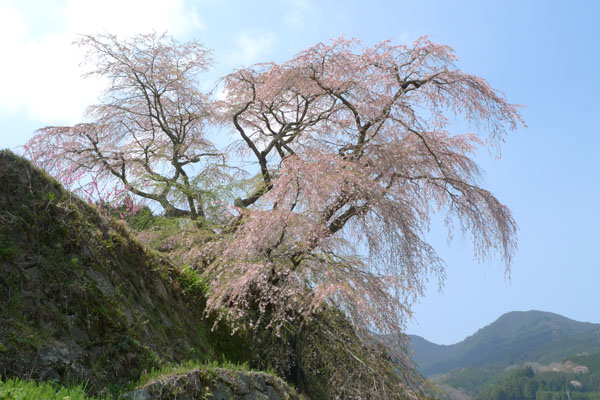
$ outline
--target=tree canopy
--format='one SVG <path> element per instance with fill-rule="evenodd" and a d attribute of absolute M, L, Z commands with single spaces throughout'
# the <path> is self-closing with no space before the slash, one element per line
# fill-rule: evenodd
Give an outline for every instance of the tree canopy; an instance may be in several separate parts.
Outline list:
<path fill-rule="evenodd" d="M 431 273 L 443 278 L 444 264 L 425 237 L 434 214 L 443 213 L 450 233 L 456 228 L 471 235 L 476 258 L 499 254 L 508 268 L 516 247 L 516 225 L 508 208 L 479 184 L 479 169 L 472 157 L 481 146 L 496 150 L 508 131 L 523 123 L 518 108 L 481 78 L 457 69 L 454 50 L 421 37 L 409 47 L 386 41 L 370 46 L 343 38 L 313 46 L 285 62 L 259 64 L 234 71 L 218 83 L 219 94 L 201 92 L 196 75 L 211 65 L 210 53 L 195 41 L 180 44 L 165 35 L 149 34 L 123 40 L 111 35 L 85 36 L 78 42 L 89 50 L 88 59 L 95 67 L 90 74 L 104 77 L 110 83 L 98 105 L 90 106 L 84 123 L 67 127 L 42 127 L 27 145 L 28 153 L 44 168 L 64 179 L 82 174 L 113 183 L 134 195 L 159 204 L 167 215 L 186 216 L 211 230 L 211 238 L 196 245 L 189 257 L 203 259 L 203 272 L 209 279 L 211 287 L 207 310 L 247 325 L 272 328 L 279 334 L 298 329 L 327 306 L 341 311 L 363 343 L 373 346 L 373 333 L 379 338 L 404 338 L 402 328 Z M 374 382 L 371 392 L 388 398 L 392 392 L 373 369 L 364 369 Z M 221 149 L 209 140 L 208 129 L 229 133 L 230 143 Z M 459 117 L 477 130 L 467 133 L 454 132 L 452 121 Z M 249 166 L 241 171 L 230 161 L 236 157 Z M 394 355 L 405 365 L 410 365 L 404 353 Z"/>

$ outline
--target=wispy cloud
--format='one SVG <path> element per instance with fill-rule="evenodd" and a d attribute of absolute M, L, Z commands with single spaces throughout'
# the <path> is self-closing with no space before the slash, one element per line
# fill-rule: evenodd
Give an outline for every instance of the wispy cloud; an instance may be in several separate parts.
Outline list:
<path fill-rule="evenodd" d="M 232 63 L 246 66 L 261 61 L 268 61 L 263 58 L 270 53 L 276 40 L 274 35 L 271 32 L 257 31 L 241 33 L 236 40 L 236 47 L 230 55 L 230 59 Z"/>
<path fill-rule="evenodd" d="M 285 14 L 283 19 L 285 23 L 292 27 L 296 27 L 304 25 L 309 18 L 314 14 L 315 10 L 314 6 L 310 2 L 309 0 L 289 0 L 288 3 L 291 6 L 289 12 Z"/>
<path fill-rule="evenodd" d="M 94 103 L 103 86 L 103 82 L 97 79 L 84 79 L 80 76 L 87 70 L 80 66 L 83 52 L 71 43 L 81 34 L 108 32 L 122 36 L 143 32 L 168 30 L 173 35 L 183 35 L 195 29 L 202 29 L 204 25 L 199 19 L 185 4 L 184 0 L 104 0 L 100 2 L 81 0 L 68 0 L 61 8 L 54 7 L 48 17 L 54 19 L 52 27 L 44 32 L 34 31 L 35 21 L 31 20 L 17 2 L 0 2 L 0 47 L 5 56 L 0 64 L 0 75 L 3 85 L 0 95 L 0 114 L 22 113 L 48 124 L 70 124 L 80 121 L 86 105 Z"/>

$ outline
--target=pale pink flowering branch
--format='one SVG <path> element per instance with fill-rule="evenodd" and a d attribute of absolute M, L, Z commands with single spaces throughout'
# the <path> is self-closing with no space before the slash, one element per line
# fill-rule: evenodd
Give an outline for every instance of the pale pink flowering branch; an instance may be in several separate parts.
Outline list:
<path fill-rule="evenodd" d="M 230 122 L 240 141 L 236 149 L 257 163 L 264 184 L 236 202 L 241 216 L 234 233 L 215 254 L 216 261 L 207 272 L 216 277 L 209 309 L 224 307 L 242 315 L 250 297 L 262 296 L 251 289 L 256 286 L 269 293 L 270 316 L 286 324 L 286 313 L 289 306 L 306 318 L 322 304 L 333 304 L 345 311 L 359 332 L 373 329 L 396 338 L 410 315 L 410 306 L 423 292 L 424 284 L 432 273 L 443 283 L 445 265 L 425 239 L 433 213 L 445 212 L 450 236 L 454 225 L 472 236 L 475 255 L 480 259 L 497 252 L 506 263 L 507 273 L 516 247 L 516 225 L 507 207 L 478 185 L 479 170 L 471 155 L 483 145 L 495 150 L 507 131 L 523 124 L 517 105 L 508 104 L 503 95 L 491 88 L 485 80 L 456 69 L 457 57 L 451 49 L 420 37 L 411 48 L 387 41 L 365 48 L 359 41 L 340 38 L 329 44 L 320 43 L 282 64 L 261 64 L 234 72 L 223 79 L 226 96 L 218 105 L 224 123 Z M 482 129 L 474 133 L 450 133 L 448 121 L 457 116 Z M 272 299 L 279 293 L 287 293 L 285 288 L 303 292 L 295 302 L 283 297 Z M 355 257 L 357 247 L 369 251 L 365 259 Z"/>

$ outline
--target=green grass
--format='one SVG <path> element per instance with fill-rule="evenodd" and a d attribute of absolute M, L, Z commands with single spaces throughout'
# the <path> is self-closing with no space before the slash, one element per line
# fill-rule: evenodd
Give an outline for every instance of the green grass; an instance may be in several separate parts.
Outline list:
<path fill-rule="evenodd" d="M 18 378 L 13 378 L 6 380 L 0 379 L 0 400 L 108 400 L 116 398 L 109 394 L 99 397 L 87 396 L 84 385 L 70 386 L 62 386 L 56 383 L 46 382 L 38 382 L 30 380 L 22 380 Z M 137 387 L 140 387 L 153 380 L 186 373 L 198 369 L 211 373 L 217 368 L 222 368 L 234 371 L 241 371 L 246 372 L 250 371 L 264 373 L 277 377 L 274 371 L 253 371 L 246 362 L 241 364 L 229 362 L 227 359 L 220 362 L 212 361 L 199 362 L 195 361 L 190 361 L 179 364 L 173 364 L 157 369 L 152 369 L 148 372 L 144 372 L 137 383 L 128 387 L 123 387 L 115 394 L 117 399 L 124 391 L 133 390 Z"/>
<path fill-rule="evenodd" d="M 44 382 L 39 383 L 34 381 L 21 380 L 17 378 L 14 378 L 4 381 L 0 379 L 0 400 L 88 400 L 97 399 L 95 400 L 108 399 L 108 397 L 98 398 L 94 398 L 87 396 L 83 386 L 80 385 L 71 387 L 66 387 Z"/>

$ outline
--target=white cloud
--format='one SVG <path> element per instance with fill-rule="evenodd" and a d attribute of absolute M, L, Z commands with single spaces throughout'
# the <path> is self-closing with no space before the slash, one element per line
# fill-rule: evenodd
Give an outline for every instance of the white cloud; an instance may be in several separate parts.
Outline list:
<path fill-rule="evenodd" d="M 402 44 L 407 46 L 410 47 L 415 40 L 421 36 L 421 35 L 414 31 L 404 31 L 395 37 L 394 39 L 397 44 Z"/>
<path fill-rule="evenodd" d="M 105 0 L 101 1 L 79 0 L 67 0 L 62 8 L 54 7 L 47 18 L 54 18 L 53 28 L 42 33 L 34 33 L 35 21 L 27 19 L 18 2 L 0 2 L 0 47 L 3 57 L 0 63 L 0 78 L 2 82 L 0 93 L 0 114 L 13 114 L 21 113 L 48 124 L 72 124 L 81 120 L 85 107 L 95 102 L 103 86 L 103 82 L 97 79 L 84 79 L 80 77 L 86 70 L 79 65 L 84 51 L 71 44 L 78 34 L 108 32 L 122 36 L 151 31 L 167 31 L 176 36 L 183 35 L 195 29 L 202 29 L 203 25 L 195 14 L 189 11 L 184 0 Z"/>
<path fill-rule="evenodd" d="M 196 15 L 188 11 L 189 9 L 183 1 L 173 0 L 166 1 L 162 0 L 104 0 L 100 1 L 78 0 L 70 0 L 65 9 L 65 15 L 69 31 L 80 33 L 93 33 L 105 31 L 118 35 L 127 35 L 154 30 L 159 32 L 167 30 L 172 34 L 178 35 L 203 26 L 199 21 Z"/>
<path fill-rule="evenodd" d="M 9 4 L 5 3 L 0 3 L 0 50 L 3 55 L 0 65 L 0 78 L 2 83 L 2 87 L 0 91 L 0 108 L 12 112 L 16 111 L 18 107 L 18 103 L 14 97 L 15 92 L 19 89 L 15 78 L 19 75 L 20 65 L 25 55 L 21 44 L 24 42 L 27 30 L 25 22 L 17 9 Z"/>
<path fill-rule="evenodd" d="M 309 0 L 291 0 L 287 2 L 292 6 L 290 11 L 283 18 L 284 22 L 288 24 L 293 27 L 296 27 L 304 25 L 306 20 L 312 16 L 315 11 L 312 5 Z"/>
<path fill-rule="evenodd" d="M 240 64 L 246 66 L 261 61 L 268 61 L 263 58 L 270 52 L 275 42 L 275 37 L 272 33 L 266 32 L 246 32 L 239 36 L 236 41 L 237 47 L 231 54 L 230 59 L 235 64 Z"/>

